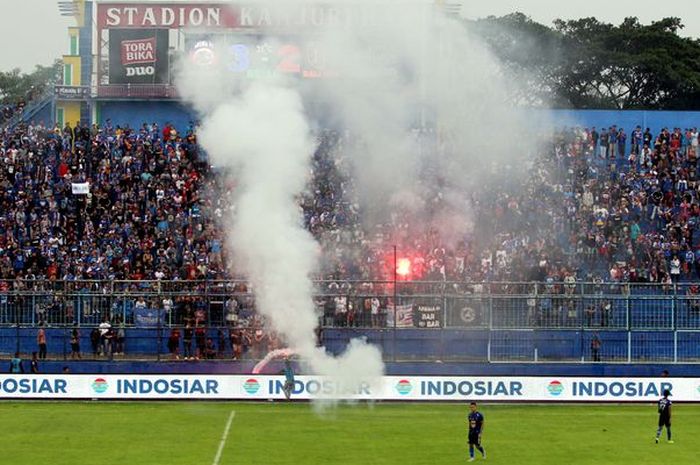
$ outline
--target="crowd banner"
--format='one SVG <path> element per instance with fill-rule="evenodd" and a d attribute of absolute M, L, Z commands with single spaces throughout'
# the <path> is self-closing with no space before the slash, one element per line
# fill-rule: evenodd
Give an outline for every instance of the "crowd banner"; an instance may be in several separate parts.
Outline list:
<path fill-rule="evenodd" d="M 409 328 L 414 327 L 413 308 L 413 304 L 406 304 L 404 305 L 396 305 L 395 313 L 396 315 L 396 321 L 395 328 Z M 394 309 L 390 307 L 387 310 L 387 327 L 394 327 Z"/>
<path fill-rule="evenodd" d="M 134 311 L 134 322 L 137 327 L 155 327 L 165 325 L 166 311 L 163 309 L 141 308 L 136 308 Z"/>
<path fill-rule="evenodd" d="M 416 305 L 416 326 L 420 328 L 439 328 L 443 325 L 441 323 L 442 315 L 442 307 L 439 305 Z"/>
<path fill-rule="evenodd" d="M 445 324 L 450 327 L 475 327 L 482 326 L 487 323 L 484 319 L 484 299 L 481 297 L 467 296 L 469 297 L 450 297 L 446 299 L 447 320 Z"/>
<path fill-rule="evenodd" d="M 526 377 L 464 377 L 386 376 L 376 380 L 340 381 L 318 376 L 297 376 L 292 396 L 294 400 L 330 399 L 408 401 L 446 401 L 573 402 L 656 402 L 667 388 L 671 390 L 673 402 L 700 402 L 700 378 L 622 378 Z M 281 400 L 285 398 L 283 390 L 284 376 L 252 375 L 35 375 L 0 374 L 0 399 L 77 399 L 132 400 L 176 399 L 247 400 Z"/>
<path fill-rule="evenodd" d="M 73 183 L 71 184 L 72 194 L 77 195 L 87 195 L 89 192 L 89 183 L 85 182 L 86 183 Z"/>

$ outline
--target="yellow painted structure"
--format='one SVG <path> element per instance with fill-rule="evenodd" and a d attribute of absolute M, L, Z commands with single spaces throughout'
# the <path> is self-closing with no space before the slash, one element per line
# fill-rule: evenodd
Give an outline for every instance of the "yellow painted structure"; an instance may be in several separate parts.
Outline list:
<path fill-rule="evenodd" d="M 81 58 L 79 55 L 79 37 L 80 29 L 77 27 L 70 27 L 68 31 L 70 42 L 70 54 L 63 56 L 63 86 L 82 86 L 81 77 L 82 72 L 81 65 Z M 81 119 L 81 101 L 69 100 L 56 100 L 55 115 L 56 123 L 63 127 L 67 122 L 73 127 Z"/>

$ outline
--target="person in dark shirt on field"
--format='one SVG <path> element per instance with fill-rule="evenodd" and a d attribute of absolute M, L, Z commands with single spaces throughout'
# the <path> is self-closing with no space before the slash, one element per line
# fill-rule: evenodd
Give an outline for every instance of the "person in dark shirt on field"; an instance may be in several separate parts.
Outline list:
<path fill-rule="evenodd" d="M 467 419 L 468 421 L 468 435 L 470 462 L 475 460 L 474 455 L 474 448 L 476 448 L 482 455 L 485 460 L 486 456 L 485 450 L 481 445 L 481 437 L 484 426 L 484 417 L 481 413 L 477 411 L 477 406 L 475 402 L 471 402 L 470 407 L 470 412 Z"/>
<path fill-rule="evenodd" d="M 671 436 L 671 410 L 672 402 L 668 398 L 671 394 L 668 389 L 663 391 L 663 398 L 658 401 L 657 409 L 659 414 L 658 427 L 655 438 L 655 442 L 658 444 L 662 429 L 665 425 L 667 432 L 668 443 L 673 443 Z"/>
<path fill-rule="evenodd" d="M 32 352 L 32 356 L 30 370 L 32 374 L 37 374 L 39 373 L 38 362 L 37 354 L 36 352 Z"/>
<path fill-rule="evenodd" d="M 25 372 L 22 363 L 19 352 L 16 352 L 11 360 L 10 367 L 10 373 L 16 374 Z"/>

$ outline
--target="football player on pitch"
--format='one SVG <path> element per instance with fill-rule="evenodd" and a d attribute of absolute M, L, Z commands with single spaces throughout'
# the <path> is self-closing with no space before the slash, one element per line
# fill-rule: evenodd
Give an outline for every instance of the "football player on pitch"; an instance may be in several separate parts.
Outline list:
<path fill-rule="evenodd" d="M 658 401 L 657 408 L 659 414 L 658 427 L 655 438 L 655 442 L 658 444 L 661 433 L 664 426 L 666 426 L 668 443 L 673 443 L 671 435 L 671 410 L 672 402 L 668 398 L 671 394 L 669 390 L 667 389 L 663 391 L 663 397 Z"/>
<path fill-rule="evenodd" d="M 477 411 L 477 406 L 475 402 L 471 402 L 470 407 L 470 412 L 467 419 L 468 423 L 468 433 L 469 451 L 470 457 L 468 461 L 471 462 L 475 460 L 474 455 L 474 448 L 477 448 L 485 460 L 486 456 L 485 450 L 481 445 L 481 437 L 484 426 L 484 417 L 481 413 Z"/>

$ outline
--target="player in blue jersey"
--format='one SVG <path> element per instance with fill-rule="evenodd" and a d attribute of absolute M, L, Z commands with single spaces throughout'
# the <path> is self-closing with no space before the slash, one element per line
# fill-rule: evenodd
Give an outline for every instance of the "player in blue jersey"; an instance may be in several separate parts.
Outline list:
<path fill-rule="evenodd" d="M 669 390 L 667 389 L 663 391 L 663 397 L 658 401 L 657 408 L 659 414 L 658 427 L 655 438 L 655 442 L 658 444 L 661 433 L 664 426 L 666 427 L 667 433 L 668 443 L 673 443 L 671 433 L 671 410 L 672 402 L 668 398 L 671 394 Z"/>
<path fill-rule="evenodd" d="M 23 373 L 25 372 L 19 352 L 16 352 L 14 356 L 11 360 L 10 367 L 10 373 L 17 374 Z"/>
<path fill-rule="evenodd" d="M 471 402 L 470 407 L 470 412 L 467 418 L 468 426 L 468 435 L 470 462 L 475 460 L 474 455 L 474 448 L 476 448 L 482 455 L 485 460 L 486 456 L 485 450 L 481 445 L 481 438 L 484 427 L 484 417 L 481 413 L 477 411 L 477 406 L 475 402 Z"/>
<path fill-rule="evenodd" d="M 287 400 L 290 400 L 294 387 L 295 382 L 294 373 L 289 357 L 285 357 L 285 366 L 283 371 L 285 378 L 285 382 L 283 387 L 283 391 Z"/>

